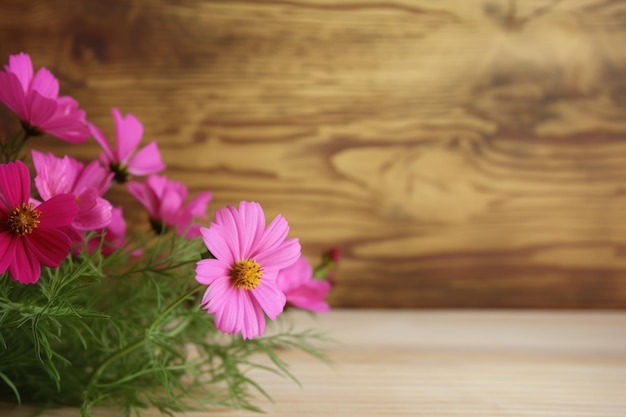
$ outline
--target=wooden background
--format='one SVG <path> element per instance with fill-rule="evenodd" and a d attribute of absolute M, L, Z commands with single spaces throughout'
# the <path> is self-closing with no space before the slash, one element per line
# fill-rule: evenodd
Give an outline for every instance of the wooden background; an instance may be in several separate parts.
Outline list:
<path fill-rule="evenodd" d="M 261 0 L 257 1 L 131 0 L 1 0 L 0 5 L 0 58 L 21 51 L 30 53 L 36 66 L 48 66 L 60 80 L 62 93 L 78 99 L 91 120 L 112 136 L 111 106 L 134 114 L 145 124 L 145 140 L 158 140 L 171 177 L 188 183 L 193 192 L 209 189 L 215 195 L 211 210 L 246 199 L 260 201 L 270 215 L 284 213 L 310 259 L 329 246 L 339 246 L 345 255 L 331 299 L 333 306 L 400 307 L 479 307 L 626 308 L 626 2 L 605 0 L 463 0 Z M 88 159 L 97 155 L 95 142 L 72 148 L 53 138 L 40 138 L 35 146 Z M 4 127 L 14 128 L 16 121 L 4 108 L 1 113 Z M 132 224 L 144 224 L 145 216 L 137 205 Z M 126 203 L 133 203 L 120 189 L 111 198 Z"/>

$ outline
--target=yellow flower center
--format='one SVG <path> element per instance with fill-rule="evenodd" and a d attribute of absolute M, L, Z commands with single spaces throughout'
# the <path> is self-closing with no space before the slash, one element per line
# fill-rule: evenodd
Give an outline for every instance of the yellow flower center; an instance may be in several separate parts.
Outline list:
<path fill-rule="evenodd" d="M 234 265 L 230 272 L 231 281 L 234 286 L 239 289 L 243 289 L 252 290 L 258 286 L 262 277 L 262 272 L 261 267 L 255 260 L 241 260 Z"/>
<path fill-rule="evenodd" d="M 9 228 L 14 234 L 23 235 L 32 233 L 35 228 L 37 228 L 39 223 L 40 223 L 39 218 L 41 214 L 40 210 L 33 209 L 31 203 L 23 203 L 10 212 L 8 217 L 7 224 Z"/>

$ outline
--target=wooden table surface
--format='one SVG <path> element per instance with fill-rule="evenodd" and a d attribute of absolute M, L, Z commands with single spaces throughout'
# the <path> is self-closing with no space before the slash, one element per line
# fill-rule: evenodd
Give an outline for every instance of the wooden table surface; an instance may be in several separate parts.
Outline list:
<path fill-rule="evenodd" d="M 321 316 L 297 315 L 292 319 L 297 327 L 314 327 L 327 332 L 336 340 L 325 349 L 334 362 L 329 366 L 301 353 L 289 351 L 281 352 L 302 384 L 266 373 L 254 376 L 272 396 L 275 402 L 258 401 L 271 416 L 282 416 L 513 416 L 626 417 L 626 312 L 602 311 L 525 311 L 499 310 L 479 311 L 447 310 L 336 310 Z M 29 417 L 36 415 L 35 408 L 0 405 L 0 416 Z M 188 417 L 213 416 L 252 416 L 256 414 L 240 410 L 183 414 Z M 46 411 L 41 417 L 71 417 L 79 415 L 74 408 Z M 97 410 L 97 417 L 116 417 L 114 410 Z M 159 412 L 146 412 L 145 416 L 156 417 Z"/>

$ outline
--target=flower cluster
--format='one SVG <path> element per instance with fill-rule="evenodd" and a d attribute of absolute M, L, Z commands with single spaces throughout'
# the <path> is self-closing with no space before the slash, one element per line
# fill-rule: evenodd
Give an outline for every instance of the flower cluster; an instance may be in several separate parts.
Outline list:
<path fill-rule="evenodd" d="M 329 309 L 326 298 L 331 288 L 331 274 L 340 257 L 337 251 L 328 252 L 315 270 L 302 254 L 299 239 L 288 238 L 289 224 L 280 214 L 268 223 L 260 203 L 245 201 L 216 210 L 213 221 L 206 227 L 207 209 L 213 195 L 206 190 L 189 199 L 187 185 L 161 174 L 166 168 L 156 141 L 140 147 L 143 137 L 143 125 L 133 114 L 124 115 L 117 107 L 111 110 L 115 132 L 114 140 L 110 141 L 99 127 L 88 121 L 85 113 L 73 98 L 59 95 L 59 82 L 46 68 L 40 68 L 35 74 L 29 54 L 21 53 L 10 57 L 0 74 L 0 101 L 20 118 L 21 127 L 16 136 L 0 144 L 0 272 L 2 280 L 13 280 L 20 284 L 39 284 L 43 268 L 57 269 L 66 263 L 78 264 L 81 257 L 98 255 L 104 265 L 108 256 L 129 250 L 127 229 L 122 208 L 108 199 L 107 192 L 113 187 L 124 187 L 145 209 L 156 240 L 166 234 L 174 234 L 181 240 L 202 240 L 205 250 L 198 253 L 194 267 L 195 277 L 181 277 L 189 281 L 184 287 L 193 288 L 175 301 L 174 308 L 188 300 L 187 295 L 205 291 L 194 308 L 206 310 L 218 331 L 248 339 L 264 335 L 267 317 L 274 321 L 287 306 L 323 313 Z M 35 150 L 22 156 L 23 146 L 29 138 L 49 134 L 75 145 L 93 138 L 102 148 L 100 155 L 92 161 L 82 162 L 68 155 L 60 156 Z M 93 385 L 103 370 L 99 368 L 88 382 Z M 140 344 L 132 344 L 120 351 L 126 354 Z M 141 249 L 131 253 L 140 258 Z M 7 379 L 0 366 L 0 378 Z M 0 319 L 0 341 L 2 341 L 2 323 Z"/>

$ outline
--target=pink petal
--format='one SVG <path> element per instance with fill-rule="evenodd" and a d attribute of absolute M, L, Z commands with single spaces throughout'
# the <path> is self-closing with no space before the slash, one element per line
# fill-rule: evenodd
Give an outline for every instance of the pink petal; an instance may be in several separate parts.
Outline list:
<path fill-rule="evenodd" d="M 229 274 L 230 268 L 228 264 L 218 259 L 204 259 L 197 262 L 195 271 L 196 273 L 196 280 L 200 283 L 206 285 L 211 285 L 215 280 L 224 279 L 230 279 Z"/>
<path fill-rule="evenodd" d="M 328 303 L 324 300 L 331 288 L 330 282 L 312 279 L 286 294 L 287 300 L 289 303 L 299 308 L 305 309 L 316 312 L 325 312 L 330 310 Z"/>
<path fill-rule="evenodd" d="M 58 80 L 54 77 L 50 71 L 43 67 L 42 66 L 37 72 L 30 85 L 31 90 L 35 90 L 41 95 L 48 98 L 56 99 L 59 93 L 59 84 Z"/>
<path fill-rule="evenodd" d="M 9 58 L 9 64 L 5 66 L 5 70 L 15 75 L 19 82 L 23 92 L 26 92 L 30 87 L 31 81 L 33 77 L 33 67 L 32 62 L 29 55 L 22 52 L 16 55 L 11 55 Z"/>
<path fill-rule="evenodd" d="M 36 255 L 36 254 L 29 250 L 24 241 L 24 237 L 14 239 L 16 246 L 14 253 L 14 257 L 9 267 L 9 274 L 18 282 L 26 284 L 38 282 L 41 272 L 41 267 Z"/>
<path fill-rule="evenodd" d="M 70 143 L 81 143 L 88 139 L 90 135 L 90 131 L 86 119 L 86 113 L 78 108 L 78 104 L 72 97 L 63 96 L 56 99 L 57 107 L 55 113 L 40 127 L 45 131 L 50 134 L 60 138 Z"/>
<path fill-rule="evenodd" d="M 32 149 L 32 158 L 36 173 L 35 182 L 36 187 L 42 199 L 46 200 L 56 195 L 64 193 L 73 193 L 74 185 L 78 173 L 82 170 L 83 164 L 76 160 L 67 156 L 63 158 L 58 158 L 50 153 L 45 154 Z"/>
<path fill-rule="evenodd" d="M 127 166 L 128 172 L 136 176 L 140 176 L 152 174 L 162 171 L 166 165 L 162 162 L 161 155 L 158 149 L 156 142 L 152 141 L 140 150 L 128 161 Z"/>
<path fill-rule="evenodd" d="M 251 257 L 253 252 L 252 247 L 262 234 L 265 226 L 265 215 L 259 203 L 255 202 L 240 201 L 239 210 L 235 218 L 237 229 L 239 245 L 239 252 L 243 258 Z"/>
<path fill-rule="evenodd" d="M 90 188 L 94 189 L 99 197 L 102 197 L 108 189 L 110 185 L 114 175 L 113 173 L 109 173 L 105 168 L 100 165 L 99 161 L 91 161 L 88 165 L 81 170 L 78 178 L 77 178 L 73 188 L 73 192 L 79 194 L 85 190 Z"/>
<path fill-rule="evenodd" d="M 241 260 L 237 255 L 235 250 L 229 241 L 229 235 L 225 233 L 221 227 L 213 223 L 210 228 L 201 228 L 200 231 L 203 241 L 212 255 L 218 259 L 223 261 L 232 266 L 236 261 Z"/>
<path fill-rule="evenodd" d="M 57 104 L 56 100 L 45 97 L 33 90 L 30 90 L 27 94 L 26 98 L 27 120 L 30 124 L 38 128 L 43 131 L 48 132 L 46 125 L 57 109 Z"/>
<path fill-rule="evenodd" d="M 206 218 L 206 213 L 207 207 L 212 198 L 212 194 L 209 192 L 201 192 L 195 197 L 190 200 L 185 206 L 192 216 L 193 217 Z"/>
<path fill-rule="evenodd" d="M 307 258 L 301 257 L 290 266 L 279 271 L 276 277 L 276 281 L 278 286 L 285 294 L 289 294 L 293 290 L 297 288 L 311 280 L 313 276 L 313 269 Z"/>
<path fill-rule="evenodd" d="M 278 246 L 284 241 L 289 231 L 289 227 L 287 221 L 279 213 L 272 221 L 265 230 L 263 234 L 259 239 L 255 247 L 255 255 L 261 252 L 275 249 Z"/>
<path fill-rule="evenodd" d="M 227 244 L 233 257 L 233 261 L 243 260 L 248 254 L 242 254 L 240 250 L 239 237 L 239 233 L 236 220 L 238 215 L 237 210 L 231 206 L 226 206 L 226 207 L 216 210 L 215 215 L 215 223 L 216 227 L 211 224 L 210 229 L 218 230 L 222 238 Z M 209 245 L 209 250 L 213 253 L 210 246 Z"/>
<path fill-rule="evenodd" d="M 129 113 L 126 117 L 123 117 L 117 108 L 112 108 L 111 112 L 114 118 L 116 130 L 116 144 L 117 160 L 128 167 L 128 162 L 132 153 L 135 151 L 139 144 L 143 135 L 143 126 L 135 116 Z"/>
<path fill-rule="evenodd" d="M 37 209 L 41 211 L 41 214 L 39 218 L 40 222 L 38 229 L 56 228 L 70 225 L 77 215 L 79 208 L 76 202 L 76 197 L 71 194 L 60 194 L 40 204 Z"/>
<path fill-rule="evenodd" d="M 283 311 L 286 302 L 286 298 L 282 291 L 278 287 L 275 282 L 263 279 L 262 277 L 260 284 L 255 289 L 251 290 L 251 294 L 256 300 L 270 319 L 275 320 L 278 315 Z"/>
<path fill-rule="evenodd" d="M 127 188 L 130 194 L 138 200 L 144 207 L 152 218 L 157 218 L 158 216 L 160 200 L 158 196 L 154 193 L 153 189 L 149 187 L 147 183 L 141 183 L 132 181 L 128 183 Z"/>
<path fill-rule="evenodd" d="M 63 260 L 67 257 L 71 243 L 70 238 L 64 233 L 57 229 L 50 229 L 46 230 L 36 229 L 25 240 L 25 248 L 35 256 L 39 263 L 49 267 L 58 267 Z"/>
<path fill-rule="evenodd" d="M 15 74 L 0 72 L 0 99 L 7 107 L 18 115 L 22 119 L 27 119 L 27 113 L 25 105 L 25 101 L 26 94 Z"/>
<path fill-rule="evenodd" d="M 164 194 L 161 195 L 160 202 L 160 206 L 158 216 L 158 218 L 162 220 L 169 225 L 173 224 L 176 218 L 180 213 L 183 202 L 183 198 L 176 190 L 171 187 L 166 187 Z"/>
<path fill-rule="evenodd" d="M 4 204 L 6 211 L 9 212 L 21 204 L 29 201 L 30 189 L 30 174 L 26 165 L 19 160 L 14 162 L 6 164 L 0 164 L 0 202 Z"/>
<path fill-rule="evenodd" d="M 287 240 L 279 246 L 273 249 L 265 251 L 256 255 L 254 259 L 262 266 L 265 272 L 276 271 L 286 268 L 296 262 L 301 255 L 301 247 L 298 239 L 293 239 Z"/>
<path fill-rule="evenodd" d="M 230 279 L 226 278 L 221 278 L 223 279 L 215 280 L 208 288 L 203 297 L 201 304 L 208 312 L 213 313 L 223 310 L 230 301 L 229 298 L 224 296 L 226 291 L 232 290 L 232 286 L 230 284 Z"/>
<path fill-rule="evenodd" d="M 241 300 L 240 304 L 239 327 L 243 339 L 250 339 L 257 336 L 261 336 L 264 332 L 265 328 L 265 316 L 261 307 L 247 292 L 241 291 L 240 294 Z"/>
<path fill-rule="evenodd" d="M 104 199 L 99 197 L 94 189 L 89 189 L 79 196 L 79 211 L 71 225 L 77 229 L 85 231 L 102 229 L 110 224 L 112 217 L 112 207 L 111 203 Z"/>
<path fill-rule="evenodd" d="M 14 254 L 16 243 L 14 240 L 14 236 L 12 233 L 4 231 L 0 231 L 0 273 L 4 273 L 8 268 L 14 258 Z"/>
<path fill-rule="evenodd" d="M 240 333 L 244 339 L 249 339 L 263 333 L 265 326 L 265 318 L 262 310 L 259 305 L 252 300 L 246 290 L 238 290 L 228 286 L 222 295 L 224 299 L 229 300 L 219 310 L 215 312 L 215 323 L 217 328 L 224 333 L 235 334 Z"/>
<path fill-rule="evenodd" d="M 98 143 L 102 148 L 107 157 L 108 162 L 116 161 L 113 153 L 113 151 L 107 139 L 99 128 L 95 125 L 91 123 L 87 124 L 89 130 L 91 134 Z"/>

